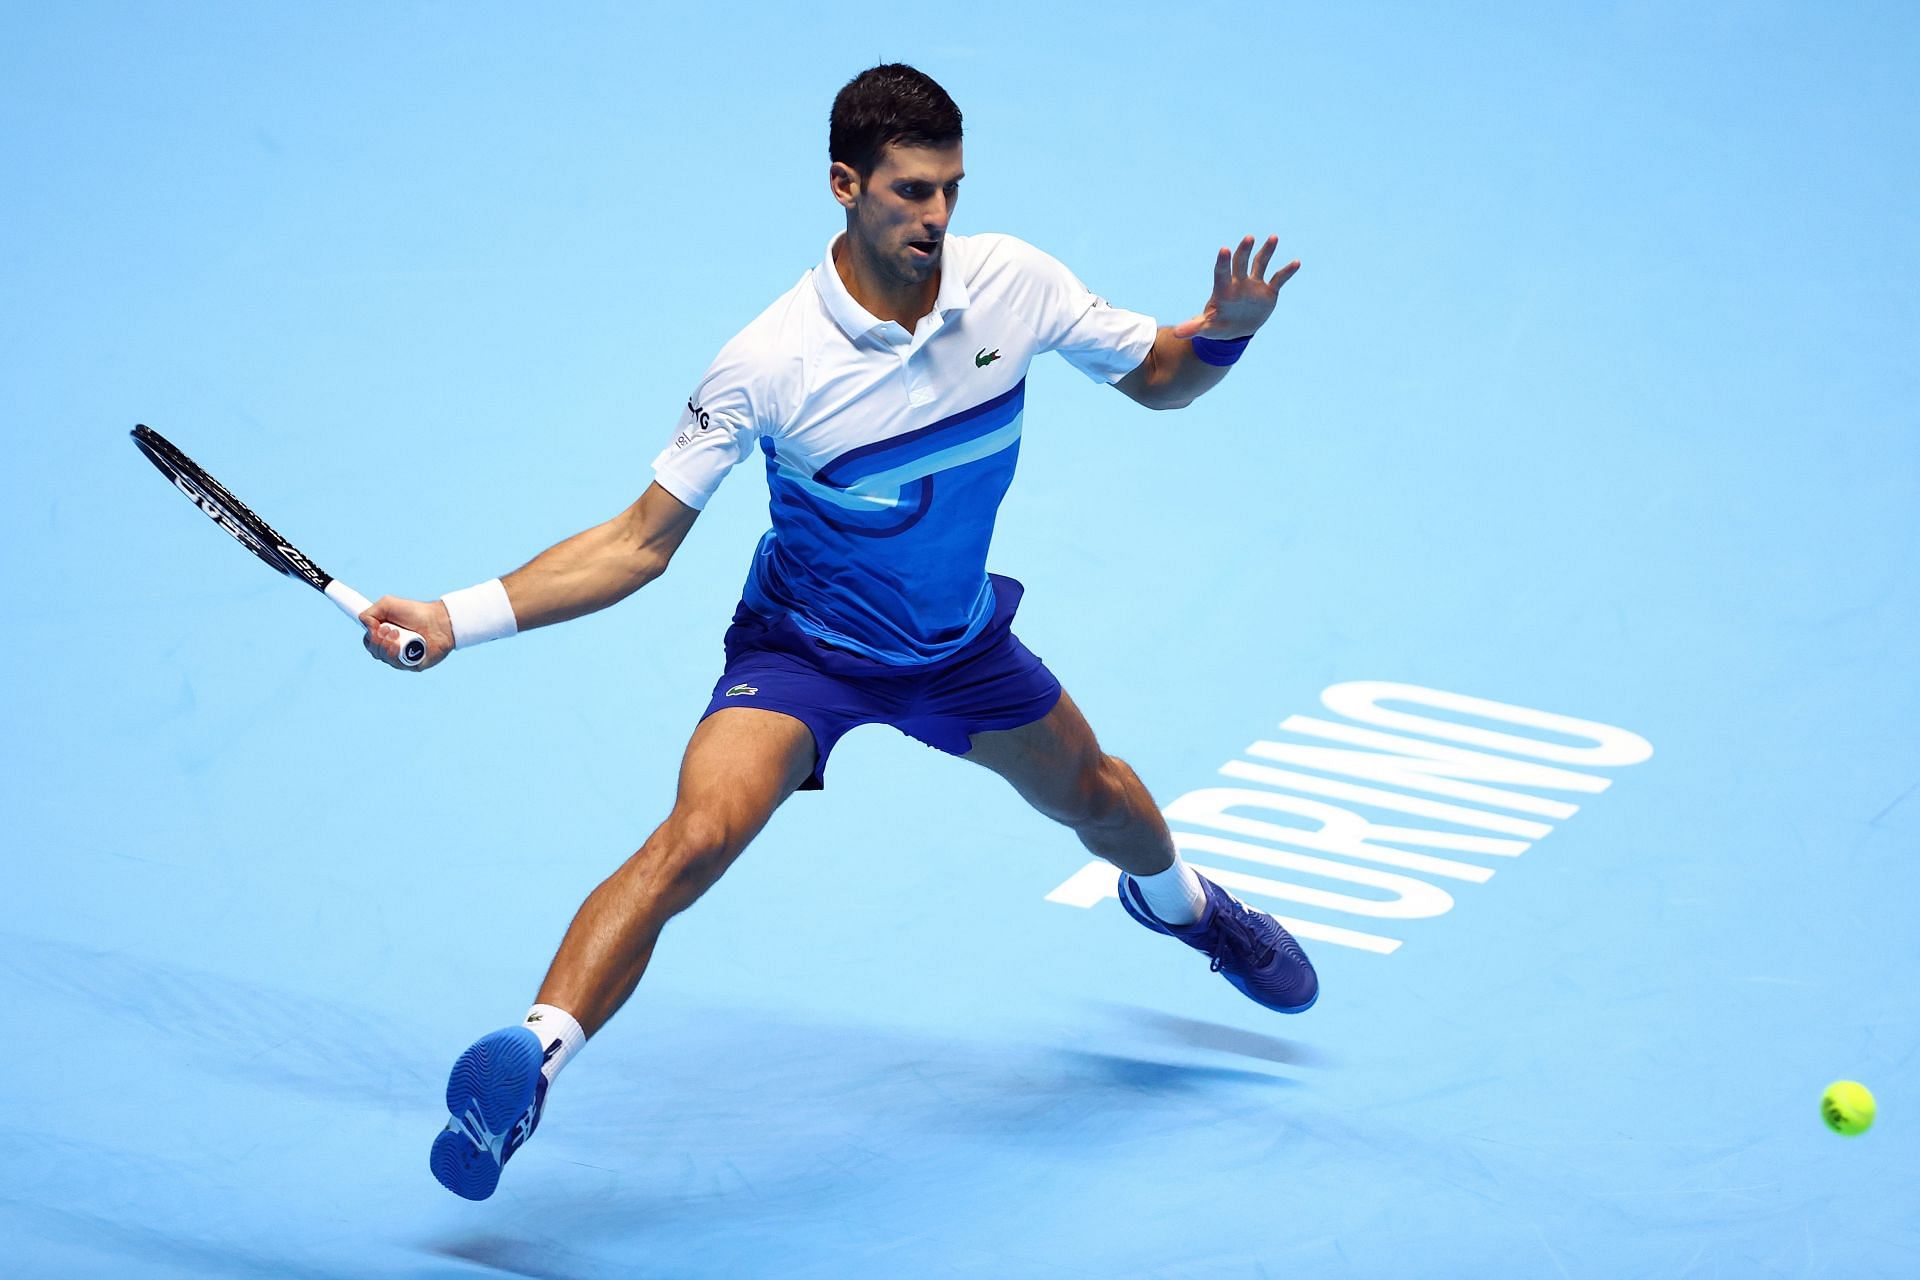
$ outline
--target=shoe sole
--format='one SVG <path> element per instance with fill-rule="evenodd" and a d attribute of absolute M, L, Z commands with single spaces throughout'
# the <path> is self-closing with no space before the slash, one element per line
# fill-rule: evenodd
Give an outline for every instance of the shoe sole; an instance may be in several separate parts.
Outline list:
<path fill-rule="evenodd" d="M 445 1099 L 450 1118 L 474 1109 L 489 1134 L 505 1134 L 533 1102 L 544 1055 L 539 1038 L 525 1027 L 513 1027 L 485 1035 L 462 1053 L 450 1072 Z M 502 1170 L 490 1151 L 479 1150 L 459 1128 L 447 1128 L 434 1138 L 429 1165 L 437 1181 L 457 1195 L 475 1201 L 487 1199 L 495 1190 Z"/>
<path fill-rule="evenodd" d="M 1320 993 L 1316 981 L 1316 989 L 1313 997 L 1304 1003 L 1296 1006 L 1282 1006 L 1268 1003 L 1249 992 L 1242 984 L 1231 977 L 1223 974 L 1231 986 L 1238 990 L 1251 1001 L 1273 1011 L 1288 1015 L 1297 1015 L 1308 1011 L 1316 1004 Z"/>

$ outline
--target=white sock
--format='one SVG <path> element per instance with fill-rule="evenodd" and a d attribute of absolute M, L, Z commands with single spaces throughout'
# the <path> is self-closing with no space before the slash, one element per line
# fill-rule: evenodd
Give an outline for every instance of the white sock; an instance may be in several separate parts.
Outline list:
<path fill-rule="evenodd" d="M 1176 852 L 1172 865 L 1159 874 L 1132 876 L 1153 915 L 1164 923 L 1178 925 L 1193 924 L 1201 918 L 1207 901 L 1205 889 L 1197 874 Z"/>
<path fill-rule="evenodd" d="M 554 1006 L 535 1003 L 522 1023 L 538 1036 L 547 1055 L 541 1071 L 550 1085 L 569 1059 L 584 1045 L 586 1038 L 584 1031 L 572 1015 Z"/>

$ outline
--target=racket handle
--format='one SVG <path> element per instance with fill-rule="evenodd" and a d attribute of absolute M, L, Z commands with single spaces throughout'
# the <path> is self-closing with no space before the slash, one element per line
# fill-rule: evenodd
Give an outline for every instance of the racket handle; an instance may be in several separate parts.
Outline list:
<path fill-rule="evenodd" d="M 357 621 L 362 614 L 371 607 L 372 602 L 356 591 L 337 580 L 332 580 L 324 590 L 324 594 L 346 613 Z M 400 660 L 406 667 L 417 667 L 426 656 L 425 640 L 417 633 L 392 623 L 388 623 L 398 634 L 402 643 Z"/>

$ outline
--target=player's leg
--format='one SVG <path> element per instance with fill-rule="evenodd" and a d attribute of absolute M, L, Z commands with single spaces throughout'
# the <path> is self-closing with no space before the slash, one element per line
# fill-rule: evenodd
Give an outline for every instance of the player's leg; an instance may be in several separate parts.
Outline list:
<path fill-rule="evenodd" d="M 1125 761 L 1103 752 L 1089 723 L 1064 690 L 1050 712 L 1037 721 L 1015 728 L 974 733 L 965 758 L 1001 774 L 1037 811 L 1071 828 L 1088 850 L 1135 877 L 1165 873 L 1175 860 L 1175 846 L 1165 820 L 1143 783 Z"/>
<path fill-rule="evenodd" d="M 676 802 L 670 815 L 631 858 L 590 894 L 571 924 L 525 1023 L 482 1036 L 455 1061 L 447 1088 L 448 1123 L 432 1144 L 429 1167 L 443 1186 L 470 1200 L 492 1195 L 504 1165 L 537 1128 L 551 1079 L 572 1053 L 615 1012 L 635 989 L 667 920 L 693 903 L 714 883 L 769 819 L 774 810 L 815 771 L 817 753 L 813 731 L 798 718 L 769 710 L 726 706 L 703 718 L 683 757 Z"/>
<path fill-rule="evenodd" d="M 588 1037 L 597 1031 L 631 994 L 645 970 L 664 925 L 711 887 L 813 769 L 816 756 L 813 735 L 803 722 L 778 712 L 739 707 L 720 710 L 702 720 L 685 751 L 673 811 L 636 852 L 589 895 L 572 921 L 540 989 L 537 1002 L 569 1011 Z"/>
<path fill-rule="evenodd" d="M 1184 864 L 1160 811 L 1131 767 L 1103 751 L 1080 710 L 1064 691 L 1047 715 L 1020 727 L 972 733 L 966 757 L 1002 775 L 1034 808 L 1071 828 L 1089 850 L 1119 867 L 1121 903 L 1140 924 L 1208 953 L 1215 969 L 1245 995 L 1270 1008 L 1289 1013 L 1303 1012 L 1318 999 L 1317 973 L 1290 934 L 1268 914 L 1249 908 Z"/>

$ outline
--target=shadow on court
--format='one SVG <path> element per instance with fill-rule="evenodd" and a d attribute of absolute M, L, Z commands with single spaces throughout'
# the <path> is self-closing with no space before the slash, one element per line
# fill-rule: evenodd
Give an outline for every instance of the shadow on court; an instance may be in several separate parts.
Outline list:
<path fill-rule="evenodd" d="M 865 1271 L 887 1273 L 913 1251 L 917 1231 L 940 1233 L 938 1274 L 1057 1274 L 1031 1258 L 1011 1270 L 997 1240 L 953 1240 L 946 1210 L 983 1199 L 1058 1214 L 1084 1175 L 1113 1160 L 1150 1162 L 1224 1128 L 1258 1128 L 1272 1151 L 1295 1147 L 1304 1069 L 1326 1061 L 1310 1044 L 1118 1003 L 1079 1003 L 1045 1023 L 999 1022 L 971 1037 L 765 1010 L 657 1002 L 612 1025 L 557 1087 L 540 1132 L 484 1207 L 453 1201 L 426 1175 L 425 1146 L 441 1120 L 442 1046 L 427 1027 L 382 1015 L 379 1004 L 325 998 L 137 954 L 14 936 L 5 939 L 3 976 L 100 1046 L 100 1054 L 59 1072 L 62 1087 L 115 1099 L 110 1128 L 89 1139 L 9 1144 L 45 1172 L 32 1192 L 5 1206 L 16 1230 L 86 1258 L 138 1258 L 156 1274 L 329 1276 L 350 1255 L 356 1275 L 456 1276 L 476 1269 L 548 1279 L 634 1273 L 612 1259 L 658 1258 L 662 1274 L 758 1274 L 777 1240 L 792 1253 L 791 1276 L 845 1265 L 849 1253 L 871 1252 Z M 325 1185 L 327 1229 L 281 1238 L 257 1226 L 284 1216 Z M 202 1145 L 230 1153 L 229 1161 L 203 1169 L 191 1155 Z"/>
<path fill-rule="evenodd" d="M 880 1028 L 801 1022 L 762 1013 L 655 1013 L 646 1021 L 648 1046 L 635 1055 L 609 1045 L 591 1073 L 569 1074 L 536 1139 L 503 1184 L 501 1210 L 576 1253 L 575 1261 L 502 1224 L 497 1212 L 481 1231 L 432 1234 L 420 1243 L 426 1252 L 516 1274 L 547 1278 L 595 1273 L 592 1256 L 646 1257 L 656 1247 L 684 1259 L 690 1242 L 700 1240 L 699 1274 L 748 1274 L 765 1263 L 768 1241 L 802 1242 L 797 1257 L 834 1252 L 844 1266 L 848 1240 L 869 1239 L 896 1264 L 917 1230 L 936 1231 L 934 1214 L 980 1196 L 1031 1200 L 1036 1210 L 1074 1188 L 1073 1169 L 1187 1142 L 1193 1132 L 1239 1121 L 1286 1145 L 1286 1113 L 1301 1081 L 1272 1070 L 1182 1061 L 1074 1027 L 1061 1027 L 1061 1040 L 972 1041 Z M 1157 1027 L 1144 1010 L 1137 1030 L 1153 1040 L 1228 1045 L 1261 1060 L 1314 1058 L 1310 1049 L 1268 1036 L 1237 1041 L 1232 1029 L 1180 1018 Z M 995 1241 L 982 1240 L 977 1257 L 949 1256 L 955 1274 L 987 1274 L 996 1268 Z"/>
<path fill-rule="evenodd" d="M 1143 1038 L 1150 1036 L 1169 1043 L 1286 1065 L 1306 1067 L 1328 1067 L 1334 1061 L 1321 1050 L 1305 1042 L 1255 1032 L 1224 1024 L 1176 1015 L 1136 1005 L 1113 1002 L 1088 1002 L 1090 1007 L 1105 1013 Z"/>

